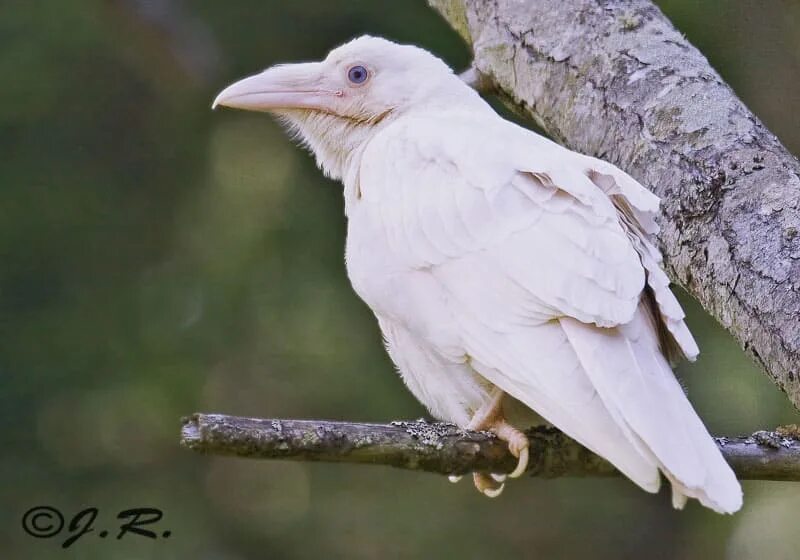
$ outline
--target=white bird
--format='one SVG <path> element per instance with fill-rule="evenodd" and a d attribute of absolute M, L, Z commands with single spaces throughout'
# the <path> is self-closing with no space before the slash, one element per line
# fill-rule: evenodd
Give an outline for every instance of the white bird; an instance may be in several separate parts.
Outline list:
<path fill-rule="evenodd" d="M 743 505 L 740 485 L 673 374 L 670 363 L 681 356 L 693 360 L 699 352 L 660 264 L 662 259 L 653 242 L 659 199 L 621 170 L 606 162 L 573 152 L 500 117 L 441 60 L 423 49 L 364 35 L 334 50 L 321 62 L 279 65 L 224 88 L 213 104 L 277 114 L 310 149 L 324 173 L 343 182 L 347 221 L 346 268 L 354 289 L 376 315 L 389 353 L 409 389 L 436 417 L 464 428 L 494 431 L 520 460 L 512 478 L 525 471 L 529 442 L 508 415 L 510 409 L 521 404 L 607 460 L 645 491 L 658 492 L 662 472 L 672 485 L 672 504 L 679 509 L 692 497 L 717 512 L 733 513 Z M 475 486 L 490 497 L 500 493 L 504 476 L 474 473 Z"/>

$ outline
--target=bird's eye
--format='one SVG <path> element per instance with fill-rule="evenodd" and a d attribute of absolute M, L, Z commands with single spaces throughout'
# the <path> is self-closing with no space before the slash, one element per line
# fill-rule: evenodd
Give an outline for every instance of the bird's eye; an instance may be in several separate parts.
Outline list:
<path fill-rule="evenodd" d="M 368 71 L 365 67 L 360 65 L 352 66 L 348 71 L 347 76 L 349 81 L 354 84 L 362 84 L 367 80 L 368 76 Z"/>

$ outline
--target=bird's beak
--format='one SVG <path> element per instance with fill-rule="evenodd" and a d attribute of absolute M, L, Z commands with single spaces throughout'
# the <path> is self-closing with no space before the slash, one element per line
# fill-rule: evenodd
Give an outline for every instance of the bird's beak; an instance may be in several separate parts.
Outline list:
<path fill-rule="evenodd" d="M 272 67 L 259 74 L 248 77 L 234 83 L 219 93 L 212 105 L 212 109 L 219 105 L 253 111 L 270 111 L 284 109 L 313 109 L 332 112 L 335 100 L 342 95 L 342 90 L 327 84 L 321 63 L 302 63 Z"/>

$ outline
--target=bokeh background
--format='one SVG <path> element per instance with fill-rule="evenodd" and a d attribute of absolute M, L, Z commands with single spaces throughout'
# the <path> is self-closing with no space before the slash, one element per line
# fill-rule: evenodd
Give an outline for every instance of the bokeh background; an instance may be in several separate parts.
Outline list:
<path fill-rule="evenodd" d="M 683 514 L 672 511 L 666 492 L 653 498 L 623 480 L 529 480 L 512 484 L 500 500 L 479 497 L 468 480 L 453 486 L 443 477 L 372 467 L 251 461 L 197 456 L 178 447 L 179 418 L 196 410 L 258 416 L 378 421 L 425 416 L 425 411 L 406 391 L 383 351 L 375 321 L 348 286 L 343 263 L 344 224 L 340 186 L 322 178 L 308 155 L 291 144 L 268 115 L 208 110 L 215 92 L 235 79 L 277 62 L 321 58 L 332 46 L 365 32 L 425 46 L 460 69 L 468 63 L 467 47 L 423 1 L 132 0 L 5 1 L 0 6 L 0 465 L 0 555 L 4 558 L 168 559 L 443 558 L 571 558 L 792 559 L 800 557 L 800 484 L 745 483 L 745 510 L 733 517 L 718 516 L 691 503 Z M 659 4 L 791 150 L 800 151 L 800 5 L 791 1 L 662 0 Z M 691 397 L 713 433 L 736 434 L 799 420 L 783 395 L 759 373 L 734 342 L 688 297 L 683 298 L 703 352 L 699 363 L 679 369 Z M 37 504 L 53 504 L 68 516 L 89 505 L 101 508 L 96 527 L 110 526 L 117 511 L 142 505 L 162 508 L 171 539 L 152 541 L 134 536 L 119 542 L 89 534 L 65 551 L 58 540 L 35 540 L 22 532 L 19 519 L 24 511 Z"/>

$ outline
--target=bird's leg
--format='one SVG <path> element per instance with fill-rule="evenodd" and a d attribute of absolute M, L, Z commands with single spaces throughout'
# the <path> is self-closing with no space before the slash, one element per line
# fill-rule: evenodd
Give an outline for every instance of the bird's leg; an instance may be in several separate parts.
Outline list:
<path fill-rule="evenodd" d="M 503 391 L 497 387 L 493 387 L 489 394 L 489 398 L 474 414 L 466 428 L 470 430 L 487 430 L 497 417 L 502 417 L 502 399 L 504 395 Z"/>
<path fill-rule="evenodd" d="M 518 458 L 517 467 L 508 476 L 515 479 L 523 474 L 527 466 L 529 453 L 529 442 L 524 433 L 507 422 L 503 414 L 502 401 L 505 394 L 501 389 L 495 387 L 490 394 L 489 400 L 476 412 L 466 429 L 491 431 L 500 439 L 507 442 L 511 453 Z M 488 476 L 481 473 L 473 473 L 474 483 L 477 489 L 488 496 L 493 497 L 499 495 L 503 488 L 502 483 L 505 479 L 505 475 L 494 475 Z M 501 483 L 498 488 L 497 483 Z"/>

